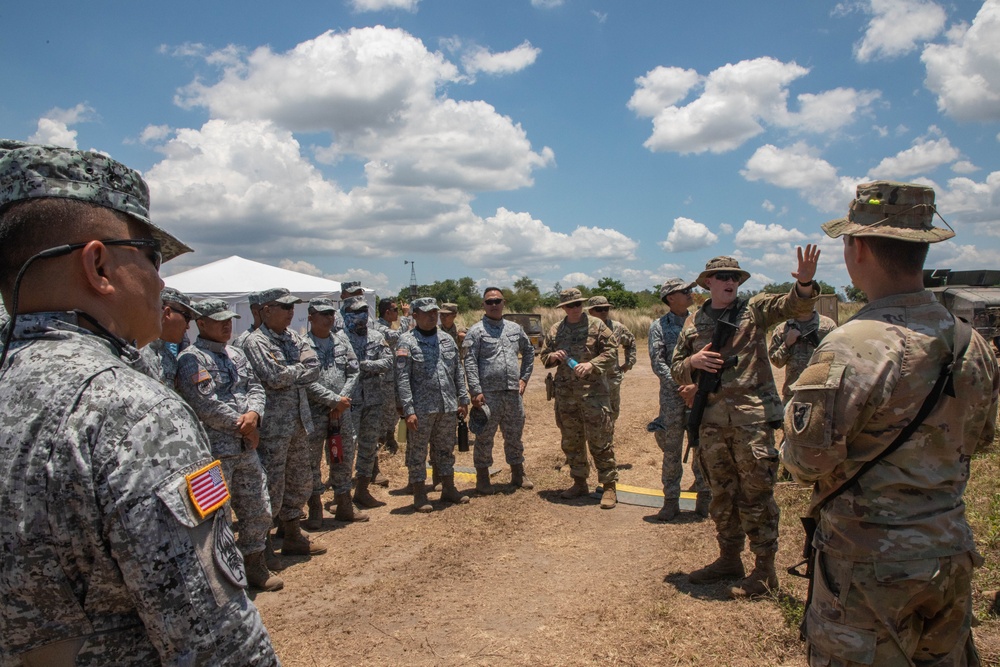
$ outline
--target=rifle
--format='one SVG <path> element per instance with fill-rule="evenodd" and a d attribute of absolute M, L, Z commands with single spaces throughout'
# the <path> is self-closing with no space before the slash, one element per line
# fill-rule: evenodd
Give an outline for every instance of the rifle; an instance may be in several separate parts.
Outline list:
<path fill-rule="evenodd" d="M 738 358 L 735 354 L 724 360 L 722 367 L 715 374 L 699 370 L 697 383 L 698 387 L 688 418 L 687 429 L 688 442 L 683 458 L 684 463 L 688 461 L 691 450 L 699 446 L 699 432 L 709 395 L 718 392 L 721 387 L 723 371 L 736 366 Z M 711 342 L 713 351 L 719 351 L 727 344 L 739 327 L 734 323 L 747 303 L 737 301 L 718 318 Z"/>

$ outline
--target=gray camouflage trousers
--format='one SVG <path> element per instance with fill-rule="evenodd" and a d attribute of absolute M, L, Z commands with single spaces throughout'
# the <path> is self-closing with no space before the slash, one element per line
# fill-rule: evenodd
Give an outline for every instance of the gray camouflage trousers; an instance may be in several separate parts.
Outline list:
<path fill-rule="evenodd" d="M 965 553 L 945 557 L 906 561 L 854 562 L 816 551 L 813 599 L 807 611 L 807 655 L 812 667 L 877 665 L 881 667 L 901 667 L 915 664 L 955 667 L 981 665 L 971 632 L 972 614 L 971 582 L 974 564 L 973 554 Z"/>
<path fill-rule="evenodd" d="M 385 395 L 385 402 L 381 407 L 380 437 L 387 434 L 391 428 L 394 432 L 400 418 L 396 405 L 396 392 L 395 383 L 393 382 L 388 384 L 388 388 Z"/>
<path fill-rule="evenodd" d="M 377 456 L 378 448 L 378 438 L 385 433 L 382 427 L 384 420 L 384 404 L 370 406 L 366 404 L 359 409 L 352 409 L 350 414 L 352 419 L 357 443 L 357 460 L 355 469 L 358 477 L 372 477 Z"/>
<path fill-rule="evenodd" d="M 774 445 L 773 431 L 765 423 L 725 427 L 701 425 L 698 453 L 703 472 L 709 483 L 712 494 L 709 512 L 716 525 L 718 542 L 721 548 L 729 547 L 741 550 L 748 537 L 752 553 L 761 556 L 775 554 L 777 550 L 779 511 L 773 493 L 778 464 L 778 455 Z"/>
<path fill-rule="evenodd" d="M 284 424 L 285 429 L 283 433 L 281 420 L 266 420 L 262 426 L 258 452 L 262 466 L 266 474 L 272 514 L 281 521 L 300 519 L 305 515 L 302 509 L 311 494 L 313 484 L 312 475 L 310 438 L 300 420 L 296 418 L 294 422 L 294 429 L 290 435 L 287 430 L 289 424 Z"/>
<path fill-rule="evenodd" d="M 683 401 L 673 388 L 661 382 L 660 397 L 660 409 L 658 420 L 666 427 L 665 431 L 654 431 L 654 437 L 663 454 L 661 477 L 663 492 L 665 501 L 672 501 L 680 498 L 683 469 L 682 450 L 688 411 Z M 711 491 L 703 476 L 698 456 L 694 456 L 692 466 L 695 479 L 695 486 L 699 497 L 711 498 Z"/>
<path fill-rule="evenodd" d="M 408 481 L 412 483 L 425 481 L 428 455 L 435 464 L 440 475 L 448 476 L 454 474 L 457 419 L 457 412 L 434 413 L 418 415 L 418 429 L 407 431 L 406 456 L 406 463 L 408 470 Z"/>
<path fill-rule="evenodd" d="M 311 435 L 312 494 L 322 494 L 326 488 L 322 480 L 321 463 L 324 455 L 328 464 L 330 485 L 335 494 L 349 493 L 351 489 L 353 460 L 356 452 L 357 444 L 353 420 L 345 413 L 340 420 L 340 433 L 342 441 L 343 455 L 341 463 L 333 463 L 330 459 L 329 451 L 326 447 L 326 437 L 329 421 L 328 413 L 320 418 L 313 412 L 313 421 L 316 426 L 316 431 Z"/>
<path fill-rule="evenodd" d="M 263 551 L 265 544 L 265 537 L 271 526 L 272 516 L 268 494 L 265 474 L 256 450 L 248 450 L 237 455 L 220 458 L 225 480 L 231 496 L 230 502 L 231 507 L 239 523 L 236 544 L 241 553 L 245 555 Z"/>
<path fill-rule="evenodd" d="M 556 422 L 561 432 L 561 446 L 573 476 L 586 479 L 589 475 L 590 468 L 587 457 L 588 448 L 598 474 L 599 483 L 617 482 L 618 477 L 613 446 L 613 425 L 607 396 L 595 396 L 584 398 L 569 393 L 555 396 L 555 412 Z"/>
<path fill-rule="evenodd" d="M 522 396 L 518 390 L 484 392 L 485 403 L 490 408 L 490 416 L 484 432 L 476 436 L 473 448 L 473 459 L 475 468 L 489 468 L 493 463 L 493 451 L 495 435 L 499 427 L 504 440 L 504 452 L 505 460 L 508 465 L 519 465 L 524 463 L 522 435 L 525 419 Z"/>

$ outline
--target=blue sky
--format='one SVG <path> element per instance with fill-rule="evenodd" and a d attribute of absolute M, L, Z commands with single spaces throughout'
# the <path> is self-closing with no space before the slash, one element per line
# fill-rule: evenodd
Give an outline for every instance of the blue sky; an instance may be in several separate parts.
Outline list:
<path fill-rule="evenodd" d="M 1000 263 L 1000 2 L 881 0 L 833 3 L 642 0 L 331 0 L 324 2 L 72 3 L 55 0 L 44 6 L 8 2 L 1 5 L 0 136 L 104 151 L 147 175 L 156 219 L 197 250 L 162 267 L 168 275 L 233 254 L 393 292 L 408 283 L 412 259 L 420 283 L 465 276 L 506 287 L 525 274 L 545 290 L 613 276 L 640 290 L 672 276 L 693 277 L 716 255 L 733 255 L 754 275 L 750 287 L 790 279 L 796 243 L 821 242 L 824 252 L 818 277 L 840 287 L 848 282 L 838 240 L 826 240 L 818 225 L 845 213 L 856 183 L 877 179 L 916 181 L 935 186 L 939 210 L 959 235 L 931 249 L 930 266 L 993 269 Z"/>

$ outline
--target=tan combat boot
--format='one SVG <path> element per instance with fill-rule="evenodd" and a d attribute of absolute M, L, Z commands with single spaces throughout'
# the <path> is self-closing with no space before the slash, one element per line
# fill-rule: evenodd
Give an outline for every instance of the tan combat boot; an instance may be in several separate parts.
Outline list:
<path fill-rule="evenodd" d="M 308 510 L 308 517 L 303 523 L 304 528 L 311 531 L 319 530 L 322 526 L 323 510 L 321 495 L 319 493 L 315 493 L 310 496 L 307 504 Z"/>
<path fill-rule="evenodd" d="M 374 464 L 370 483 L 382 487 L 387 488 L 389 485 L 389 479 L 380 473 L 379 465 L 377 455 L 374 462 Z"/>
<path fill-rule="evenodd" d="M 431 490 L 437 492 L 442 491 L 442 487 L 441 476 L 439 472 L 436 464 L 432 464 L 432 486 Z"/>
<path fill-rule="evenodd" d="M 285 569 L 285 567 L 281 562 L 276 553 L 274 552 L 271 535 L 268 533 L 265 539 L 265 547 L 264 552 L 265 564 L 270 571 L 275 572 Z"/>
<path fill-rule="evenodd" d="M 364 522 L 369 520 L 369 516 L 359 510 L 355 511 L 351 497 L 351 493 L 335 494 L 336 507 L 335 514 L 335 519 L 339 521 L 348 522 Z M 359 477 L 359 487 L 361 481 Z"/>
<path fill-rule="evenodd" d="M 680 512 L 679 499 L 674 499 L 670 500 L 665 500 L 662 508 L 655 516 L 655 520 L 659 522 L 669 522 L 676 518 Z"/>
<path fill-rule="evenodd" d="M 413 489 L 414 503 L 414 511 L 422 513 L 428 513 L 432 511 L 433 507 L 428 500 L 426 486 L 423 481 L 410 483 Z"/>
<path fill-rule="evenodd" d="M 688 581 L 693 584 L 707 584 L 725 580 L 740 579 L 746 574 L 740 555 L 743 546 L 738 547 L 721 547 L 720 556 L 713 562 L 708 565 L 689 574 Z"/>
<path fill-rule="evenodd" d="M 286 556 L 297 555 L 311 556 L 325 554 L 327 549 L 311 543 L 307 537 L 300 532 L 300 519 L 290 519 L 282 522 L 284 527 L 284 535 L 281 553 Z"/>
<path fill-rule="evenodd" d="M 574 483 L 571 487 L 561 492 L 560 497 L 564 499 L 573 499 L 588 495 L 590 491 L 586 478 L 573 476 Z"/>
<path fill-rule="evenodd" d="M 244 556 L 245 569 L 247 577 L 248 583 L 252 588 L 267 592 L 277 591 L 283 589 L 283 580 L 270 572 L 265 562 L 264 551 L 259 551 Z"/>
<path fill-rule="evenodd" d="M 380 507 L 386 505 L 371 495 L 369 488 L 371 481 L 370 477 L 358 476 L 357 483 L 354 495 L 354 501 L 360 508 L 370 509 Z"/>
<path fill-rule="evenodd" d="M 617 506 L 616 482 L 608 482 L 603 484 L 603 491 L 600 503 L 600 507 L 603 509 L 611 509 Z"/>
<path fill-rule="evenodd" d="M 734 587 L 730 591 L 730 596 L 735 599 L 756 599 L 767 595 L 772 591 L 776 591 L 779 586 L 774 564 L 775 554 L 756 555 L 754 568 L 750 575 L 743 579 Z"/>
<path fill-rule="evenodd" d="M 525 476 L 523 464 L 513 464 L 511 467 L 511 483 L 514 487 L 529 490 L 534 488 L 533 483 Z"/>
<path fill-rule="evenodd" d="M 469 497 L 459 492 L 455 486 L 454 481 L 454 474 L 449 475 L 440 475 L 440 479 L 442 485 L 441 500 L 452 503 L 459 504 L 465 504 L 470 502 Z"/>
<path fill-rule="evenodd" d="M 486 496 L 495 494 L 490 481 L 490 474 L 488 468 L 476 468 L 476 484 L 475 491 L 480 495 Z"/>

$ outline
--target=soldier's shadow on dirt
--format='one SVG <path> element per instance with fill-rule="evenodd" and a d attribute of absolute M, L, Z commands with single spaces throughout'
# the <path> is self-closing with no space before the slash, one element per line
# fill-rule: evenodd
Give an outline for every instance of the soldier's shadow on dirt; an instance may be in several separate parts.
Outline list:
<path fill-rule="evenodd" d="M 723 601 L 730 600 L 729 590 L 736 584 L 738 580 L 725 581 L 720 583 L 696 585 L 688 582 L 688 573 L 676 571 L 665 575 L 663 580 L 665 584 L 672 586 L 679 592 L 699 600 L 708 600 Z"/>
<path fill-rule="evenodd" d="M 682 510 L 678 515 L 668 522 L 662 522 L 657 520 L 657 513 L 655 512 L 646 516 L 642 517 L 642 521 L 655 525 L 660 525 L 664 526 L 671 525 L 684 525 L 702 523 L 708 519 L 698 516 L 695 512 Z"/>
<path fill-rule="evenodd" d="M 561 497 L 562 490 L 557 489 L 551 490 L 543 490 L 538 492 L 539 497 L 548 502 L 561 505 L 577 506 L 596 505 L 600 503 L 600 495 L 596 496 L 592 494 L 571 499 L 566 499 Z"/>

